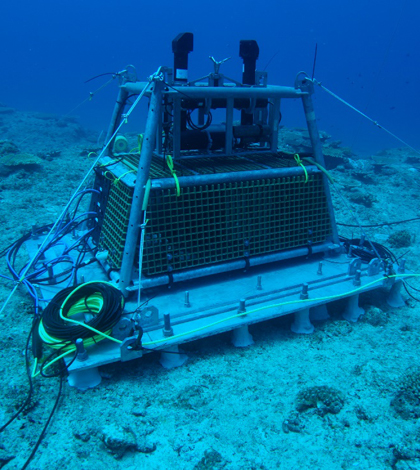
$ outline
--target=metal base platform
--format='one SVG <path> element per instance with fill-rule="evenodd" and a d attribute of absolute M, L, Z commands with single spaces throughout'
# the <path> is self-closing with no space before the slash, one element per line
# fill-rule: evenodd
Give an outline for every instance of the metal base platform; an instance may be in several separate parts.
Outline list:
<path fill-rule="evenodd" d="M 296 317 L 291 329 L 297 333 L 310 333 L 314 330 L 310 320 L 310 310 L 341 298 L 349 298 L 346 314 L 355 321 L 361 312 L 357 300 L 359 294 L 382 287 L 391 288 L 395 281 L 385 278 L 378 259 L 367 265 L 362 265 L 360 259 L 341 254 L 324 255 L 318 254 L 311 257 L 284 261 L 253 267 L 246 271 L 240 270 L 174 284 L 169 288 L 165 286 L 157 287 L 141 292 L 142 309 L 138 309 L 137 292 L 126 304 L 125 312 L 136 312 L 143 331 L 142 348 L 136 348 L 133 330 L 135 313 L 126 313 L 113 330 L 113 335 L 124 342 L 120 345 L 105 339 L 88 350 L 88 357 L 82 361 L 76 360 L 69 365 L 69 371 L 84 370 L 119 361 L 126 361 L 140 357 L 146 353 L 157 350 L 169 350 L 181 344 L 228 331 L 240 329 L 259 322 L 294 313 Z M 105 274 L 96 263 L 80 270 L 81 281 L 108 281 Z M 50 298 L 67 285 L 44 286 L 41 293 L 44 298 Z M 27 246 L 30 252 L 37 247 L 37 241 L 30 241 Z M 170 329 L 165 329 L 164 317 L 170 314 Z"/>

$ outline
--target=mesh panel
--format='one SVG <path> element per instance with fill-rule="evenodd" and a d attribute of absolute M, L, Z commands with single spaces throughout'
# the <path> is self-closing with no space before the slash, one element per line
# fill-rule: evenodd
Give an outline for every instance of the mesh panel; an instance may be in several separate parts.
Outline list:
<path fill-rule="evenodd" d="M 183 188 L 180 197 L 176 197 L 174 189 L 151 191 L 147 216 L 149 220 L 147 228 L 143 262 L 143 273 L 150 275 L 210 264 L 245 257 L 305 246 L 310 239 L 313 243 L 324 242 L 331 232 L 330 221 L 320 173 L 309 176 L 309 180 L 306 184 L 304 176 L 248 181 Z"/>
<path fill-rule="evenodd" d="M 307 184 L 304 176 L 258 179 L 258 168 L 296 166 L 292 156 L 279 154 L 263 155 L 251 155 L 246 156 L 204 157 L 183 160 L 175 165 L 178 176 L 186 176 L 193 173 L 192 169 L 200 174 L 256 170 L 254 180 L 182 188 L 180 197 L 176 196 L 175 189 L 152 189 L 149 198 L 143 265 L 143 274 L 151 275 L 221 262 L 246 257 L 306 246 L 309 240 L 314 244 L 326 241 L 331 236 L 331 226 L 321 172 L 310 175 Z M 133 189 L 120 180 L 116 185 L 111 185 L 98 247 L 108 250 L 110 265 L 120 270 L 129 218 Z M 160 158 L 154 156 L 151 169 L 151 178 L 169 177 L 169 171 Z"/>
<path fill-rule="evenodd" d="M 128 224 L 133 193 L 133 189 L 120 181 L 117 185 L 112 184 L 110 190 L 99 241 L 99 248 L 102 250 L 108 250 L 108 260 L 110 265 L 119 269 L 121 265 Z"/>

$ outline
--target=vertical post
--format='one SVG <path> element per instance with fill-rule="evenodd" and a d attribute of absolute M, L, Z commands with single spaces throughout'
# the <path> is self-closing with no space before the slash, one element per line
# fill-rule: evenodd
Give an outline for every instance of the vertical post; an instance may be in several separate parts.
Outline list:
<path fill-rule="evenodd" d="M 139 237 L 142 212 L 142 208 L 145 192 L 145 187 L 149 178 L 150 169 L 153 152 L 155 148 L 156 133 L 161 115 L 163 82 L 159 78 L 155 78 L 151 97 L 149 110 L 137 174 L 130 213 L 129 221 L 126 238 L 120 275 L 120 283 L 119 287 L 125 297 L 128 295 L 128 288 L 132 279 L 132 272 L 137 243 Z"/>
<path fill-rule="evenodd" d="M 181 101 L 178 96 L 174 96 L 173 101 L 173 155 L 172 155 L 175 160 L 180 157 L 181 151 L 181 138 L 182 130 L 186 129 L 182 129 L 181 122 L 182 115 L 181 108 Z"/>
<path fill-rule="evenodd" d="M 234 98 L 227 98 L 226 113 L 226 123 L 225 146 L 225 153 L 230 156 L 232 153 L 233 129 L 233 116 Z"/>
<path fill-rule="evenodd" d="M 107 143 L 111 138 L 116 129 L 120 122 L 122 113 L 123 113 L 124 109 L 128 96 L 128 91 L 120 87 L 118 96 L 114 108 L 111 120 L 107 131 L 106 140 Z M 110 142 L 106 153 L 109 157 L 112 153 L 113 142 Z"/>
<path fill-rule="evenodd" d="M 281 101 L 280 98 L 270 98 L 273 103 L 270 107 L 269 114 L 269 125 L 272 132 L 270 139 L 270 148 L 272 152 L 277 152 L 278 148 L 279 121 L 280 111 L 280 105 Z"/>
<path fill-rule="evenodd" d="M 298 86 L 304 94 L 302 95 L 302 99 L 309 135 L 311 142 L 315 160 L 318 163 L 325 168 L 325 162 L 322 150 L 322 146 L 319 135 L 314 108 L 311 96 L 314 92 L 313 83 L 305 78 L 298 80 Z M 327 204 L 331 222 L 333 242 L 339 245 L 339 238 L 334 213 L 327 176 L 323 173 L 324 190 L 327 198 Z"/>

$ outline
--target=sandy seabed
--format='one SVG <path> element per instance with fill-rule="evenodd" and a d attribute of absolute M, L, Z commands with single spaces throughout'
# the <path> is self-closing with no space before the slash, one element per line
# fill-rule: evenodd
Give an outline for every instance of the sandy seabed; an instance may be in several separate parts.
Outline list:
<path fill-rule="evenodd" d="M 160 367 L 158 354 L 151 354 L 132 362 L 104 367 L 102 383 L 95 389 L 81 392 L 64 384 L 60 403 L 41 445 L 28 468 L 42 470 L 157 469 L 279 469 L 290 470 L 323 469 L 420 470 L 420 424 L 416 418 L 403 419 L 390 404 L 401 388 L 401 378 L 408 368 L 419 367 L 420 308 L 417 302 L 404 293 L 406 305 L 396 310 L 386 305 L 384 292 L 361 295 L 360 303 L 367 313 L 355 324 L 342 319 L 343 304 L 337 301 L 329 306 L 330 319 L 316 324 L 312 335 L 297 335 L 290 332 L 291 317 L 284 317 L 250 327 L 255 344 L 245 349 L 233 348 L 228 333 L 184 345 L 189 360 L 185 366 L 170 371 Z M 91 163 L 86 151 L 97 146 L 97 136 L 81 128 L 73 119 L 13 111 L 0 113 L 3 141 L 14 142 L 20 150 L 39 158 L 36 164 L 8 165 L 5 156 L 0 157 L 0 250 L 30 230 L 32 226 L 54 222 Z M 339 166 L 330 172 L 336 181 L 332 190 L 338 223 L 353 223 L 350 207 L 362 224 L 381 224 L 420 216 L 420 171 L 414 157 L 402 149 L 387 150 L 386 164 L 376 166 L 368 159 Z M 28 389 L 23 352 L 31 324 L 31 300 L 24 290 L 18 289 L 1 316 L 2 334 L 0 338 L 0 423 L 5 423 L 25 399 Z M 0 435 L 0 468 L 18 469 L 23 466 L 39 436 L 57 396 L 59 379 L 35 378 L 32 405 Z M 397 231 L 407 230 L 411 236 L 410 247 L 391 248 L 397 257 L 405 254 L 408 269 L 420 274 L 420 240 L 419 221 L 367 229 L 371 240 L 388 245 Z M 326 412 L 321 403 L 303 410 L 296 407 L 300 391 L 316 386 L 329 386 L 343 397 L 343 405 L 338 413 Z M 13 286 L 11 282 L 3 279 L 0 286 L 0 302 L 4 302 Z M 356 229 L 339 227 L 344 237 L 359 236 Z M 420 282 L 413 280 L 409 283 L 419 289 Z M 1 273 L 8 273 L 3 259 Z"/>

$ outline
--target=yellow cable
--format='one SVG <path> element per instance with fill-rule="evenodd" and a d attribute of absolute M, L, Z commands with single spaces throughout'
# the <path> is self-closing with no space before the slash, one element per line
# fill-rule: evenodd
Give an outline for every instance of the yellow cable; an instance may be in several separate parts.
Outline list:
<path fill-rule="evenodd" d="M 420 277 L 420 274 L 396 274 L 380 278 L 362 286 L 341 294 L 323 297 L 307 299 L 298 299 L 265 306 L 232 315 L 223 319 L 210 323 L 206 325 L 183 333 L 153 341 L 142 343 L 145 346 L 155 345 L 160 343 L 164 343 L 217 325 L 236 318 L 269 309 L 287 305 L 312 302 L 336 299 L 357 293 L 375 284 L 391 278 Z M 73 323 L 84 327 L 96 333 L 100 336 L 106 338 L 119 344 L 122 344 L 122 341 L 118 340 L 83 323 L 63 316 L 62 312 L 64 307 L 74 293 L 84 286 L 98 281 L 90 281 L 75 288 L 66 298 L 62 304 L 60 310 L 60 317 L 65 321 Z M 50 366 L 71 352 L 77 349 L 71 344 L 71 349 L 67 350 L 44 367 L 44 369 Z M 69 311 L 74 307 L 72 314 L 78 313 L 81 306 L 81 301 L 78 301 Z M 96 295 L 94 301 L 100 305 L 100 301 Z M 88 342 L 95 344 L 93 338 L 90 338 Z M 111 283 L 103 282 L 101 283 L 113 286 Z M 40 372 L 32 376 L 37 376 Z"/>
<path fill-rule="evenodd" d="M 297 164 L 298 165 L 302 167 L 304 171 L 305 175 L 305 183 L 309 182 L 308 181 L 308 174 L 306 169 L 303 163 L 301 158 L 300 158 L 299 154 L 295 154 L 294 157 L 295 160 Z"/>
<path fill-rule="evenodd" d="M 35 375 L 34 375 L 36 371 L 38 363 L 38 360 L 35 356 L 34 364 L 32 372 L 31 377 L 35 377 Z"/>
<path fill-rule="evenodd" d="M 90 158 L 93 154 L 93 156 L 97 156 L 97 153 L 92 151 L 88 153 L 88 158 Z"/>
<path fill-rule="evenodd" d="M 168 154 L 166 157 L 166 162 L 169 169 L 175 181 L 176 187 L 176 193 L 177 197 L 179 197 L 181 193 L 181 191 L 178 178 L 175 171 L 174 166 L 173 160 L 171 156 L 171 155 Z"/>
<path fill-rule="evenodd" d="M 147 346 L 162 343 L 197 332 L 201 331 L 208 328 L 236 318 L 272 308 L 299 303 L 304 303 L 325 300 L 335 299 L 356 293 L 370 286 L 389 278 L 406 277 L 420 277 L 420 274 L 397 274 L 381 278 L 371 282 L 365 285 L 342 294 L 324 297 L 309 299 L 299 299 L 261 307 L 241 313 L 237 313 L 234 315 L 206 325 L 202 327 L 158 340 L 145 343 L 142 345 Z"/>
<path fill-rule="evenodd" d="M 68 350 L 41 368 L 44 370 L 48 368 L 61 359 L 72 352 L 76 351 L 76 350 L 75 346 L 72 350 Z M 40 376 L 41 371 L 39 371 L 36 373 L 35 374 L 33 370 L 32 378 L 37 377 L 39 374 Z"/>
<path fill-rule="evenodd" d="M 64 307 L 71 297 L 79 290 L 87 285 L 95 284 L 99 281 L 90 281 L 90 282 L 85 283 L 78 286 L 71 292 L 69 294 L 66 298 L 61 305 L 59 312 L 60 317 L 65 321 L 76 324 L 92 331 L 96 334 L 115 342 L 122 345 L 122 341 L 118 340 L 103 332 L 99 331 L 83 322 L 78 321 L 67 317 L 63 315 L 63 311 Z M 114 288 L 116 287 L 111 283 L 103 281 L 99 282 L 102 284 L 108 285 Z M 122 304 L 124 301 L 122 298 Z"/>

